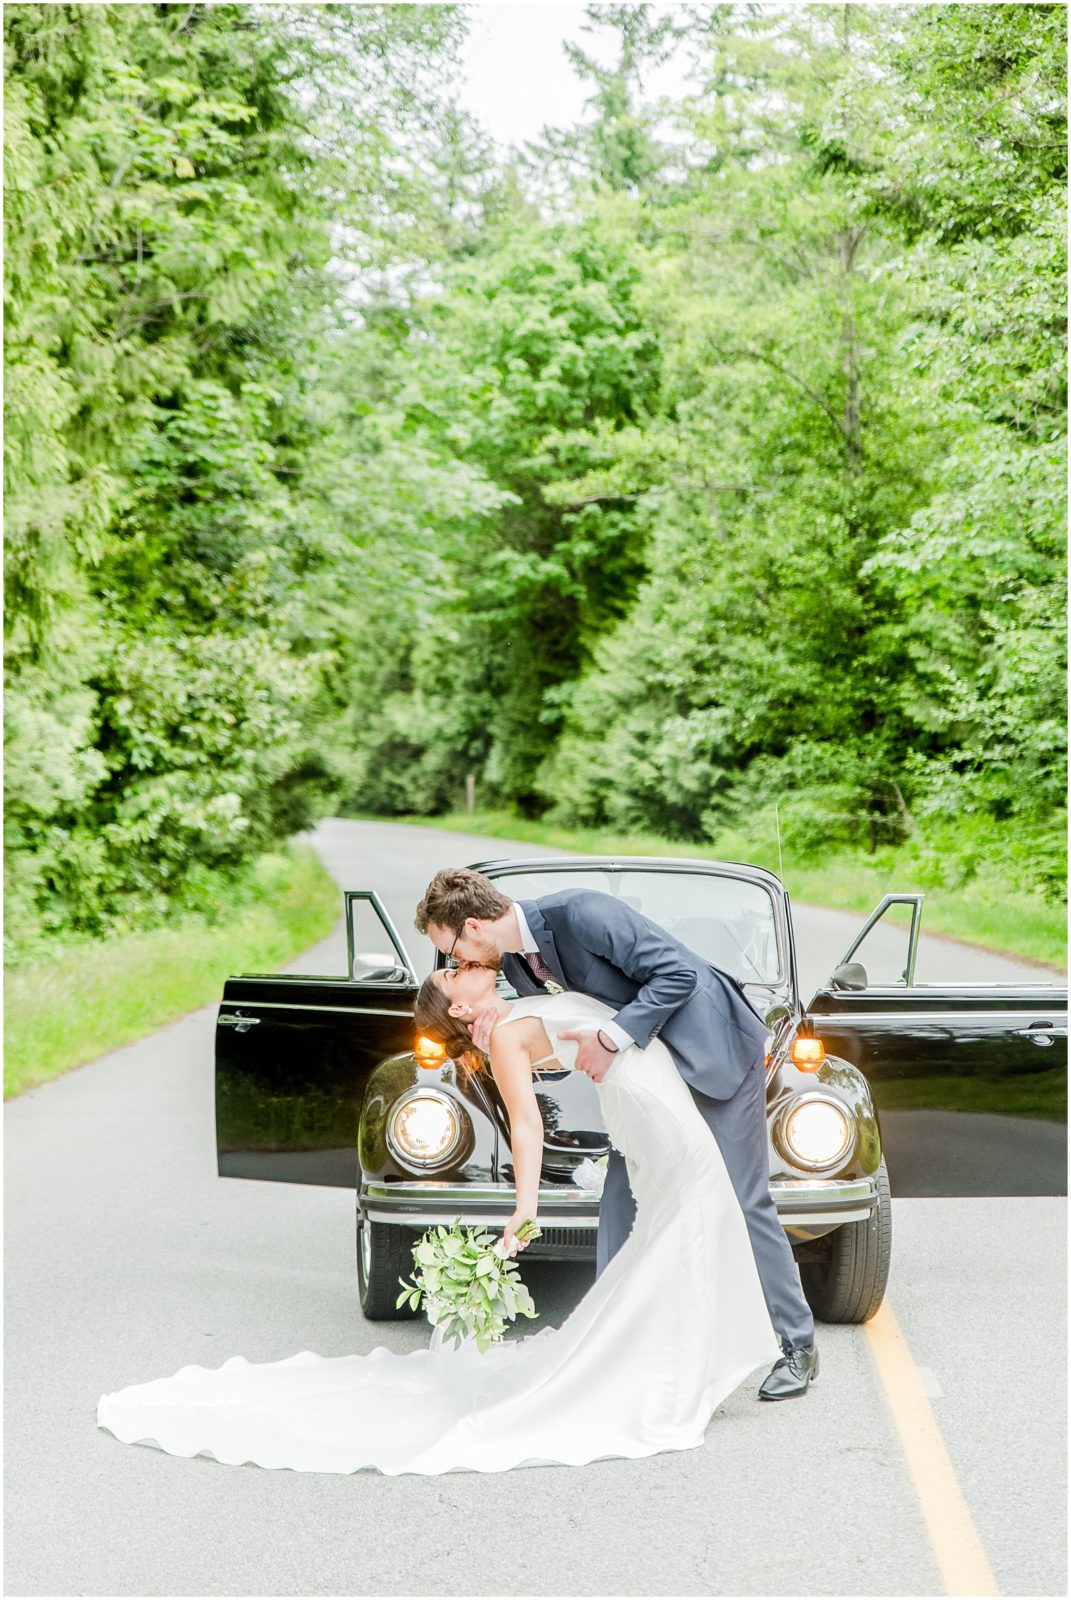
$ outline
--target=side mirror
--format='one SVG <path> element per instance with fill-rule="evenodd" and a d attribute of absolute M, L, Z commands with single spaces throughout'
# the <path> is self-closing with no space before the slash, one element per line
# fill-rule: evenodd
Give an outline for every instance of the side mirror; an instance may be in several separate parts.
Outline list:
<path fill-rule="evenodd" d="M 865 968 L 858 962 L 847 962 L 837 967 L 832 974 L 830 985 L 833 990 L 848 991 L 861 991 L 868 988 L 868 978 Z"/>
<path fill-rule="evenodd" d="M 404 969 L 398 965 L 394 955 L 380 952 L 365 952 L 354 955 L 352 980 L 360 982 L 397 983 L 406 981 L 407 975 Z"/>

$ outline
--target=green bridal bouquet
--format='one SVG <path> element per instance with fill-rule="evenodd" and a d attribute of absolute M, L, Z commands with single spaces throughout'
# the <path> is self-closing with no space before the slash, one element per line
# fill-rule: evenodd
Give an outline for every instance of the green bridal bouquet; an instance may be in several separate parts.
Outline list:
<path fill-rule="evenodd" d="M 481 1354 L 504 1336 L 507 1323 L 518 1316 L 537 1317 L 535 1305 L 514 1264 L 502 1249 L 502 1240 L 475 1228 L 462 1228 L 458 1217 L 448 1229 L 442 1225 L 429 1229 L 412 1249 L 416 1267 L 411 1284 L 402 1278 L 403 1291 L 396 1303 L 399 1308 L 407 1302 L 416 1311 L 423 1301 L 430 1324 L 442 1329 L 443 1340 L 458 1347 L 463 1339 L 474 1339 Z M 529 1219 L 517 1231 L 517 1238 L 525 1243 L 540 1236 L 540 1228 Z"/>

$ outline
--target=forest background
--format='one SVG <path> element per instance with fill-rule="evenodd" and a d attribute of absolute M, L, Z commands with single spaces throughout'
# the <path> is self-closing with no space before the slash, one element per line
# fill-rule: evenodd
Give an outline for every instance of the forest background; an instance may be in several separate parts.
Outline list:
<path fill-rule="evenodd" d="M 790 886 L 832 904 L 869 899 L 871 886 L 939 890 L 957 932 L 1053 961 L 1062 954 L 1066 771 L 1064 673 L 1066 10 L 1061 4 L 589 6 L 590 28 L 613 52 L 569 51 L 590 96 L 586 121 L 503 155 L 459 105 L 454 88 L 465 6 L 6 5 L 6 953 L 10 969 L 55 975 L 57 954 L 286 902 L 291 945 L 334 915 L 334 893 L 287 841 L 322 814 L 451 817 L 473 779 L 480 813 L 465 825 L 579 842 L 608 838 L 783 864 Z M 687 94 L 652 104 L 644 77 L 675 50 L 692 64 Z"/>

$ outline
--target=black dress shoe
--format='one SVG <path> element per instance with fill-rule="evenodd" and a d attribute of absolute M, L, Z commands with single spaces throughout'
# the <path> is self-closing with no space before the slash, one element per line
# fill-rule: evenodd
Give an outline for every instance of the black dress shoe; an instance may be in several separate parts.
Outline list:
<path fill-rule="evenodd" d="M 787 1351 L 776 1363 L 759 1388 L 758 1397 L 763 1400 L 779 1400 L 806 1393 L 809 1382 L 818 1374 L 818 1351 L 814 1344 Z"/>

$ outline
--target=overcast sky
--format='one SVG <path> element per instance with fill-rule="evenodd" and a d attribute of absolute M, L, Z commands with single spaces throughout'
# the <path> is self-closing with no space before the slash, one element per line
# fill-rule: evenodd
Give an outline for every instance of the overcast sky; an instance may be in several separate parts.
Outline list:
<path fill-rule="evenodd" d="M 562 49 L 565 39 L 580 44 L 589 53 L 608 64 L 614 57 L 613 41 L 582 33 L 585 5 L 548 0 L 485 0 L 469 6 L 470 32 L 465 51 L 465 73 L 460 92 L 462 103 L 481 121 L 489 133 L 503 145 L 520 144 L 537 136 L 544 125 L 567 126 L 580 119 L 588 90 L 576 77 Z M 671 63 L 652 76 L 651 90 L 664 93 L 679 90 L 684 77 L 680 66 Z M 676 7 L 658 3 L 650 8 L 657 14 Z"/>

